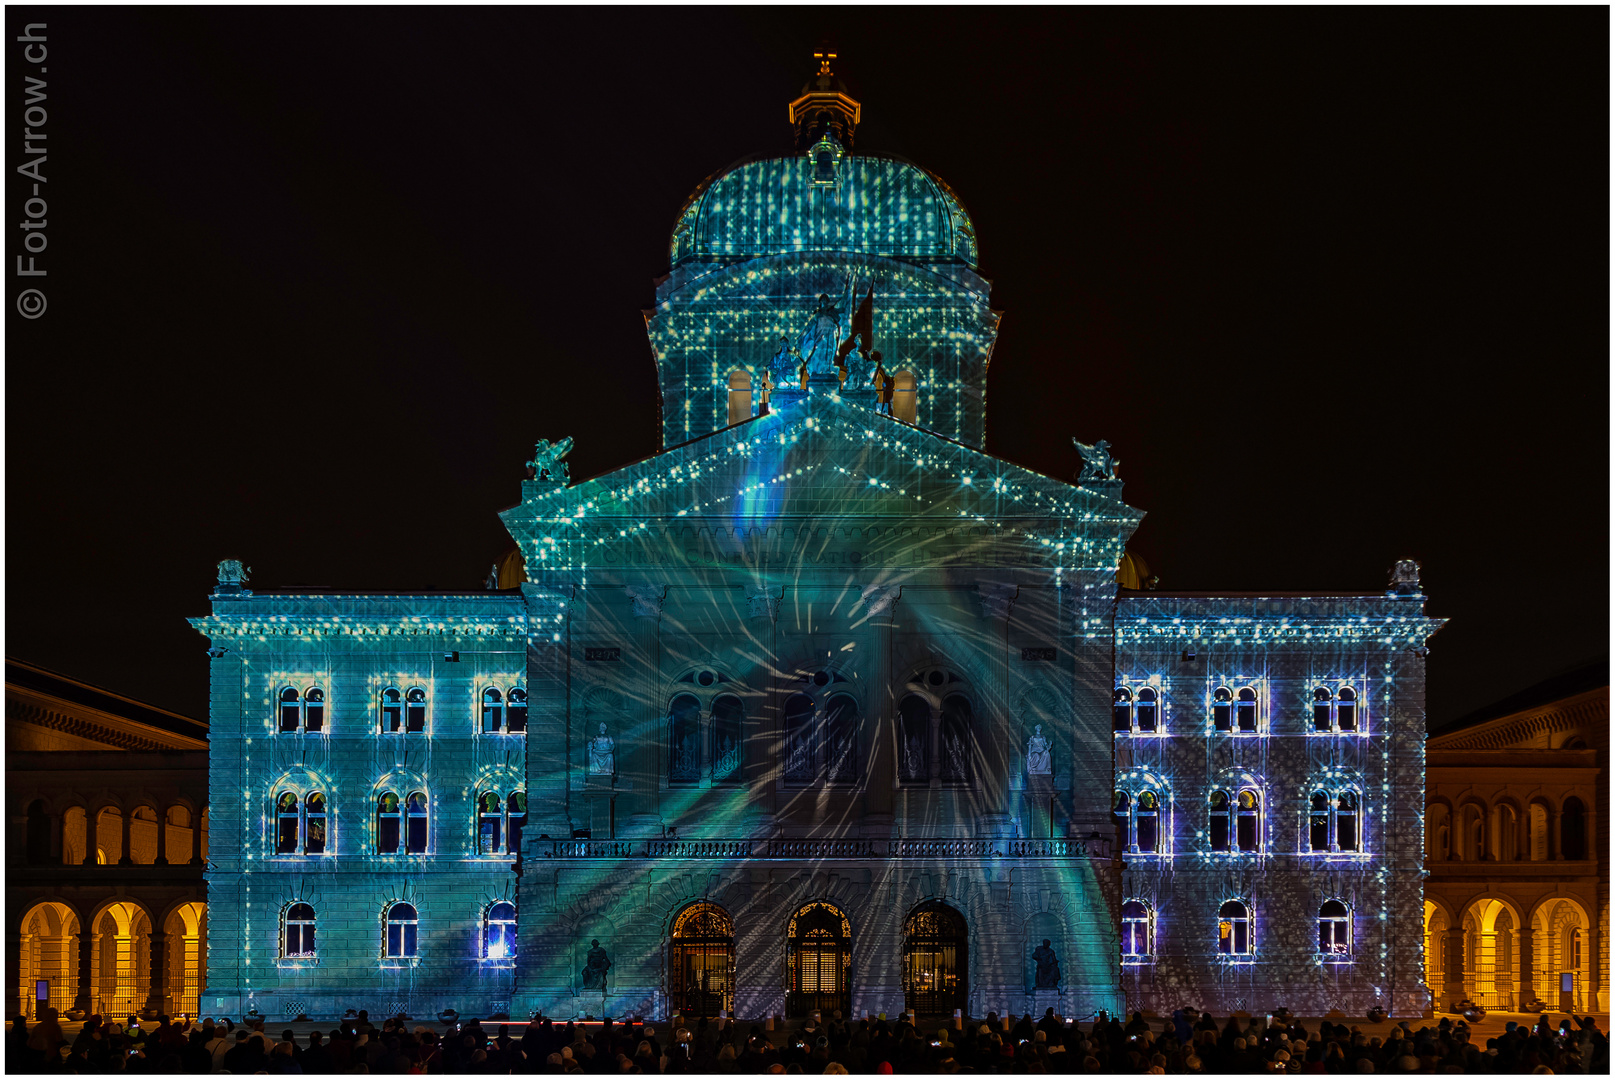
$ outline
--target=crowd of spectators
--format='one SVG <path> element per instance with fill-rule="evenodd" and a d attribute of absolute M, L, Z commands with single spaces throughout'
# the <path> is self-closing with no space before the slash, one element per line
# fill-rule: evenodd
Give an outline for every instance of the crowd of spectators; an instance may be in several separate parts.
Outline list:
<path fill-rule="evenodd" d="M 162 1016 L 147 1030 L 133 1016 L 123 1025 L 91 1016 L 70 1042 L 49 1009 L 34 1026 L 14 1018 L 7 1046 L 7 1071 L 90 1073 L 487 1073 L 682 1074 L 1103 1073 L 1166 1074 L 1288 1073 L 1609 1073 L 1609 1042 L 1590 1017 L 1553 1026 L 1545 1015 L 1534 1027 L 1508 1023 L 1502 1035 L 1477 1042 L 1464 1020 L 1443 1019 L 1433 1025 L 1396 1024 L 1386 1036 L 1368 1035 L 1352 1025 L 1323 1021 L 1314 1030 L 1284 1014 L 1263 1018 L 1232 1017 L 1223 1022 L 1189 1008 L 1152 1022 L 1136 1012 L 1127 1023 L 1101 1015 L 1091 1023 L 1069 1023 L 1048 1010 L 1044 1017 L 998 1018 L 922 1030 L 908 1019 L 844 1021 L 838 1012 L 826 1023 L 764 1025 L 702 1020 L 670 1029 L 640 1022 L 585 1024 L 539 1020 L 516 1036 L 501 1022 L 491 1033 L 477 1020 L 444 1024 L 441 1031 L 397 1017 L 374 1026 L 364 1012 L 325 1033 L 267 1035 L 260 1020 L 236 1028 L 229 1020 L 179 1024 Z"/>

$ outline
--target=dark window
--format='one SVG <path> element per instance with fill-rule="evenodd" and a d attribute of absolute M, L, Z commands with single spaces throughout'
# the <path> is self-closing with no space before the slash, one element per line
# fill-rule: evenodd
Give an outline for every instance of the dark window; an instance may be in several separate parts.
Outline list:
<path fill-rule="evenodd" d="M 1357 727 L 1356 706 L 1356 696 L 1354 690 L 1347 688 L 1341 688 L 1338 694 L 1337 713 L 1337 724 L 1340 731 L 1355 731 Z"/>
<path fill-rule="evenodd" d="M 484 957 L 490 959 L 504 959 L 514 957 L 516 945 L 516 913 L 514 905 L 501 901 L 489 906 L 485 921 L 484 946 Z"/>
<path fill-rule="evenodd" d="M 1230 797 L 1225 791 L 1214 791 L 1210 797 L 1210 818 L 1209 822 L 1210 846 L 1213 851 L 1226 851 L 1230 849 Z"/>
<path fill-rule="evenodd" d="M 1310 849 L 1315 852 L 1325 852 L 1329 850 L 1329 798 L 1324 792 L 1316 792 L 1310 799 L 1309 834 Z"/>
<path fill-rule="evenodd" d="M 426 692 L 423 688 L 418 687 L 409 689 L 406 699 L 405 713 L 406 717 L 406 731 L 413 733 L 424 732 L 426 721 Z"/>
<path fill-rule="evenodd" d="M 503 800 L 497 792 L 485 792 L 478 798 L 479 812 L 478 850 L 481 855 L 503 854 L 502 839 L 504 812 Z"/>
<path fill-rule="evenodd" d="M 852 783 L 857 781 L 857 731 L 858 719 L 856 702 L 848 695 L 836 695 L 829 699 L 825 712 L 826 779 L 830 783 Z"/>
<path fill-rule="evenodd" d="M 972 772 L 971 762 L 973 742 L 972 723 L 972 705 L 963 695 L 953 694 L 943 700 L 941 721 L 942 749 L 940 774 L 943 780 L 962 783 L 970 780 Z"/>
<path fill-rule="evenodd" d="M 683 694 L 672 701 L 668 723 L 669 737 L 669 782 L 676 784 L 694 784 L 699 781 L 701 768 L 700 725 L 700 703 L 693 695 Z"/>
<path fill-rule="evenodd" d="M 306 841 L 305 850 L 307 854 L 322 854 L 326 851 L 327 837 L 326 797 L 321 792 L 309 793 L 305 800 L 306 814 Z"/>
<path fill-rule="evenodd" d="M 280 693 L 279 720 L 279 730 L 283 732 L 293 732 L 298 730 L 300 726 L 300 716 L 299 695 L 297 690 L 293 688 L 285 688 Z"/>
<path fill-rule="evenodd" d="M 1123 686 L 1115 689 L 1113 696 L 1113 731 L 1124 732 L 1132 730 L 1132 692 Z"/>
<path fill-rule="evenodd" d="M 511 733 L 526 733 L 528 712 L 527 695 L 525 689 L 518 687 L 514 687 L 509 690 L 507 701 L 507 730 Z"/>
<path fill-rule="evenodd" d="M 381 728 L 383 732 L 392 733 L 401 732 L 403 725 L 403 713 L 402 694 L 395 688 L 387 688 L 381 694 Z"/>
<path fill-rule="evenodd" d="M 1117 842 L 1121 850 L 1130 850 L 1132 842 L 1130 804 L 1129 796 L 1125 792 L 1117 791 L 1113 793 L 1113 822 L 1116 829 Z"/>
<path fill-rule="evenodd" d="M 1158 694 L 1153 688 L 1145 687 L 1138 692 L 1137 715 L 1138 730 L 1142 732 L 1153 732 L 1157 730 L 1158 722 Z"/>
<path fill-rule="evenodd" d="M 289 958 L 316 956 L 315 935 L 315 913 L 308 903 L 294 903 L 287 909 L 284 921 L 285 932 L 284 936 L 283 955 Z"/>
<path fill-rule="evenodd" d="M 517 791 L 511 794 L 507 801 L 507 850 L 511 853 L 519 856 L 521 849 L 522 835 L 527 812 L 527 798 L 524 792 Z"/>
<path fill-rule="evenodd" d="M 394 854 L 398 852 L 401 832 L 401 809 L 398 797 L 395 793 L 387 792 L 378 797 L 377 822 L 377 850 L 379 854 Z"/>
<path fill-rule="evenodd" d="M 1215 691 L 1212 709 L 1215 730 L 1227 732 L 1231 731 L 1233 726 L 1233 696 L 1231 691 L 1225 687 L 1220 687 Z"/>
<path fill-rule="evenodd" d="M 1336 819 L 1336 837 L 1338 848 L 1343 851 L 1355 851 L 1359 849 L 1358 834 L 1358 805 L 1357 796 L 1351 792 L 1342 792 L 1338 797 Z"/>
<path fill-rule="evenodd" d="M 305 729 L 310 732 L 319 732 L 323 730 L 324 713 L 325 709 L 323 689 L 316 687 L 308 688 L 305 698 Z"/>
<path fill-rule="evenodd" d="M 495 688 L 489 688 L 483 691 L 482 700 L 482 729 L 485 733 L 500 732 L 504 725 L 504 708 L 500 691 Z"/>
<path fill-rule="evenodd" d="M 1333 721 L 1331 713 L 1331 696 L 1329 690 L 1319 687 L 1314 692 L 1313 720 L 1315 731 L 1325 732 L 1333 729 Z"/>
<path fill-rule="evenodd" d="M 785 703 L 785 775 L 787 779 L 798 782 L 808 782 L 815 778 L 817 770 L 815 747 L 816 710 L 812 699 L 804 694 L 794 694 Z"/>
<path fill-rule="evenodd" d="M 1139 794 L 1135 814 L 1136 822 L 1135 826 L 1138 850 L 1147 853 L 1158 851 L 1159 833 L 1158 799 L 1153 792 L 1146 791 Z"/>
<path fill-rule="evenodd" d="M 397 903 L 389 908 L 386 917 L 386 955 L 390 958 L 408 958 L 417 956 L 417 941 L 418 917 L 415 907 L 406 903 Z"/>
<path fill-rule="evenodd" d="M 1249 953 L 1251 944 L 1250 921 L 1247 907 L 1239 901 L 1229 901 L 1220 907 L 1218 933 L 1219 951 L 1224 954 L 1239 955 Z"/>
<path fill-rule="evenodd" d="M 277 800 L 277 831 L 276 854 L 292 854 L 297 852 L 298 846 L 300 818 L 298 797 L 290 792 L 285 792 Z"/>
<path fill-rule="evenodd" d="M 1237 830 L 1238 845 L 1240 850 L 1246 852 L 1258 851 L 1260 839 L 1260 796 L 1255 792 L 1246 788 L 1238 793 Z"/>
<path fill-rule="evenodd" d="M 929 740 L 930 706 L 925 698 L 917 694 L 911 694 L 904 697 L 899 705 L 899 776 L 902 781 L 921 782 L 929 780 L 929 765 L 927 748 Z"/>
<path fill-rule="evenodd" d="M 1122 954 L 1127 957 L 1146 957 L 1153 954 L 1150 909 L 1144 902 L 1133 900 L 1124 904 L 1121 912 L 1122 924 Z"/>
<path fill-rule="evenodd" d="M 406 852 L 412 854 L 424 853 L 427 849 L 428 831 L 428 807 L 426 795 L 421 791 L 409 794 L 406 804 L 407 831 L 406 836 Z"/>
<path fill-rule="evenodd" d="M 1582 801 L 1575 796 L 1565 800 L 1561 813 L 1561 857 L 1566 860 L 1582 860 L 1586 858 L 1585 828 L 1585 813 Z"/>
<path fill-rule="evenodd" d="M 712 704 L 714 742 L 712 778 L 714 782 L 733 782 L 741 780 L 741 769 L 744 711 L 739 699 L 728 694 L 717 698 Z"/>
<path fill-rule="evenodd" d="M 1341 956 L 1350 954 L 1350 909 L 1340 900 L 1330 900 L 1322 905 L 1319 915 L 1319 953 Z"/>
<path fill-rule="evenodd" d="M 1237 716 L 1239 731 L 1246 733 L 1256 732 L 1258 728 L 1257 694 L 1250 688 L 1242 688 L 1238 694 Z"/>

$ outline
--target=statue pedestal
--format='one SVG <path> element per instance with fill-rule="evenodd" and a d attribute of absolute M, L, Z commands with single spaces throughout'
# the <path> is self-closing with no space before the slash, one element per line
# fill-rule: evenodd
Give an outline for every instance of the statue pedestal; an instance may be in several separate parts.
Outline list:
<path fill-rule="evenodd" d="M 1047 1009 L 1053 1008 L 1057 1016 L 1064 1016 L 1066 1009 L 1064 993 L 1057 989 L 1035 989 L 1026 996 L 1026 1005 L 1024 1012 L 1030 1014 L 1035 1021 L 1041 1019 Z"/>

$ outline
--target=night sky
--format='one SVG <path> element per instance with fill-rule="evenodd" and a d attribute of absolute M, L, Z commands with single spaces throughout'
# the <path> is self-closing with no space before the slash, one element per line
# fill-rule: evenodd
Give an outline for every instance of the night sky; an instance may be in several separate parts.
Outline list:
<path fill-rule="evenodd" d="M 312 583 L 345 589 L 476 588 L 509 541 L 495 512 L 514 503 L 535 439 L 574 435 L 573 477 L 593 476 L 656 451 L 656 383 L 643 325 L 677 210 L 701 179 L 748 155 L 790 150 L 786 112 L 825 37 L 865 112 L 855 150 L 901 154 L 944 176 L 972 212 L 1002 329 L 988 380 L 988 451 L 1067 479 L 1079 465 L 1069 437 L 1112 442 L 1129 502 L 1148 513 L 1132 545 L 1169 590 L 1379 591 L 1397 557 L 1420 558 L 1430 613 L 1452 619 L 1431 644 L 1428 713 L 1436 725 L 1609 650 L 1609 9 L 881 10 L 173 10 L 10 7 L 7 11 L 8 162 L 21 165 L 22 24 L 48 22 L 48 277 L 13 281 L 8 310 L 6 653 L 196 717 L 206 717 L 206 644 L 182 620 L 207 613 L 216 560 L 241 557 L 261 588 Z M 47 314 L 28 322 L 10 305 L 29 284 L 47 293 Z M 18 222 L 31 183 L 13 172 L 6 199 Z"/>

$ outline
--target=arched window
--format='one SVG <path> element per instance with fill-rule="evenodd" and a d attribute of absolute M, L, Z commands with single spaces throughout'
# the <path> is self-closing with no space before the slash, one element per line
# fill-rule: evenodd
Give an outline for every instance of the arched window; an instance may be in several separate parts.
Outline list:
<path fill-rule="evenodd" d="M 424 732 L 426 724 L 426 704 L 427 698 L 426 689 L 419 687 L 414 687 L 407 691 L 405 709 L 405 728 L 407 732 L 414 733 Z"/>
<path fill-rule="evenodd" d="M 321 792 L 312 792 L 305 797 L 306 829 L 305 853 L 313 855 L 325 853 L 327 844 L 327 824 L 326 797 Z"/>
<path fill-rule="evenodd" d="M 690 694 L 681 694 L 672 701 L 668 723 L 669 753 L 668 779 L 670 784 L 692 785 L 699 782 L 701 769 L 701 710 L 699 700 Z"/>
<path fill-rule="evenodd" d="M 913 371 L 903 370 L 897 372 L 891 377 L 893 381 L 893 394 L 891 414 L 894 418 L 912 424 L 917 422 L 918 400 L 918 381 Z"/>
<path fill-rule="evenodd" d="M 907 1007 L 917 1013 L 933 1016 L 946 1015 L 956 1008 L 964 1008 L 968 997 L 968 971 L 969 941 L 966 919 L 957 910 L 939 901 L 931 901 L 918 906 L 907 919 L 904 929 L 902 976 Z"/>
<path fill-rule="evenodd" d="M 483 958 L 493 960 L 514 958 L 516 950 L 516 909 L 509 901 L 496 901 L 486 909 L 483 930 Z"/>
<path fill-rule="evenodd" d="M 1158 693 L 1153 687 L 1144 687 L 1139 690 L 1136 709 L 1137 729 L 1141 732 L 1154 733 L 1158 727 Z"/>
<path fill-rule="evenodd" d="M 316 687 L 310 687 L 305 694 L 305 731 L 316 733 L 323 731 L 325 704 L 323 689 Z"/>
<path fill-rule="evenodd" d="M 479 812 L 478 852 L 482 855 L 494 855 L 503 853 L 503 834 L 504 804 L 500 795 L 495 792 L 485 792 L 478 797 Z"/>
<path fill-rule="evenodd" d="M 815 705 L 808 695 L 797 693 L 787 699 L 784 710 L 785 732 L 785 778 L 797 782 L 809 782 L 815 778 L 817 768 L 815 748 Z"/>
<path fill-rule="evenodd" d="M 389 958 L 412 958 L 417 956 L 418 916 L 415 907 L 407 903 L 395 903 L 388 908 L 385 915 L 385 956 Z"/>
<path fill-rule="evenodd" d="M 1337 798 L 1335 827 L 1336 843 L 1340 851 L 1359 851 L 1358 795 L 1350 791 L 1342 791 Z"/>
<path fill-rule="evenodd" d="M 669 983 L 670 996 L 678 1012 L 685 1016 L 716 1017 L 733 1006 L 735 938 L 733 921 L 727 912 L 716 904 L 701 902 L 687 907 L 675 918 L 670 936 Z"/>
<path fill-rule="evenodd" d="M 1211 851 L 1230 851 L 1231 823 L 1231 799 L 1227 792 L 1218 790 L 1212 792 L 1209 798 L 1210 809 L 1209 818 L 1209 838 Z"/>
<path fill-rule="evenodd" d="M 741 778 L 741 769 L 744 711 L 739 699 L 731 695 L 717 697 L 712 706 L 714 750 L 712 777 L 713 783 L 738 782 Z"/>
<path fill-rule="evenodd" d="M 1313 718 L 1314 730 L 1320 732 L 1332 731 L 1334 722 L 1332 712 L 1332 696 L 1328 688 L 1318 687 L 1314 692 Z"/>
<path fill-rule="evenodd" d="M 1530 861 L 1543 861 L 1548 859 L 1549 820 L 1547 808 L 1542 803 L 1534 802 L 1528 807 L 1530 855 Z"/>
<path fill-rule="evenodd" d="M 300 809 L 298 797 L 290 791 L 281 793 L 277 800 L 276 823 L 276 854 L 294 854 L 298 852 L 300 827 Z"/>
<path fill-rule="evenodd" d="M 1356 697 L 1355 691 L 1348 687 L 1341 687 L 1337 695 L 1337 726 L 1340 731 L 1349 732 L 1357 730 L 1357 720 Z"/>
<path fill-rule="evenodd" d="M 385 855 L 398 853 L 401 834 L 401 808 L 398 796 L 392 792 L 384 792 L 377 799 L 377 853 Z"/>
<path fill-rule="evenodd" d="M 930 772 L 929 755 L 931 706 L 925 698 L 918 694 L 908 694 L 899 702 L 898 733 L 899 779 L 904 782 L 924 783 L 929 780 Z"/>
<path fill-rule="evenodd" d="M 279 694 L 279 731 L 284 732 L 294 732 L 299 730 L 301 725 L 301 708 L 299 691 L 294 688 L 286 687 Z"/>
<path fill-rule="evenodd" d="M 1315 732 L 1355 732 L 1357 728 L 1357 696 L 1354 689 L 1343 686 L 1334 691 L 1327 687 L 1319 687 L 1314 690 L 1313 722 Z"/>
<path fill-rule="evenodd" d="M 401 692 L 395 688 L 387 688 L 382 691 L 380 700 L 381 704 L 381 730 L 385 733 L 394 733 L 401 732 L 403 728 L 403 704 Z"/>
<path fill-rule="evenodd" d="M 1251 922 L 1246 904 L 1234 899 L 1223 904 L 1219 910 L 1218 935 L 1218 948 L 1220 953 L 1227 955 L 1249 955 L 1253 950 L 1253 937 L 1251 931 Z"/>
<path fill-rule="evenodd" d="M 490 687 L 484 690 L 482 696 L 482 729 L 484 733 L 496 733 L 502 731 L 504 726 L 504 708 L 502 696 L 498 689 Z"/>
<path fill-rule="evenodd" d="M 1154 853 L 1158 851 L 1160 833 L 1159 829 L 1158 798 L 1154 792 L 1146 790 L 1139 793 L 1135 813 L 1135 826 L 1136 850 L 1146 853 Z"/>
<path fill-rule="evenodd" d="M 507 801 L 507 852 L 520 856 L 523 830 L 527 813 L 527 797 L 523 791 L 512 792 Z"/>
<path fill-rule="evenodd" d="M 1113 730 L 1119 732 L 1127 732 L 1132 730 L 1132 715 L 1133 697 L 1129 687 L 1119 687 L 1114 690 L 1113 699 Z"/>
<path fill-rule="evenodd" d="M 1347 790 L 1336 793 L 1317 791 L 1310 797 L 1309 814 L 1309 841 L 1312 852 L 1326 853 L 1336 851 L 1358 851 L 1360 844 L 1359 821 L 1359 798 L 1355 792 Z"/>
<path fill-rule="evenodd" d="M 970 700 L 959 694 L 952 694 L 945 698 L 942 704 L 941 728 L 942 748 L 940 775 L 944 782 L 968 783 L 972 777 L 973 713 Z"/>
<path fill-rule="evenodd" d="M 1116 830 L 1117 842 L 1123 851 L 1132 851 L 1133 841 L 1131 826 L 1131 800 L 1127 793 L 1119 790 L 1113 793 L 1113 820 Z"/>
<path fill-rule="evenodd" d="M 308 903 L 298 902 L 287 906 L 283 918 L 282 956 L 288 958 L 307 958 L 316 956 L 315 936 L 316 922 L 314 909 Z"/>
<path fill-rule="evenodd" d="M 1581 860 L 1586 858 L 1586 843 L 1585 812 L 1583 804 L 1579 798 L 1573 796 L 1565 801 L 1561 813 L 1561 858 L 1568 860 Z"/>
<path fill-rule="evenodd" d="M 1154 955 L 1154 914 L 1151 906 L 1140 900 L 1131 900 L 1123 904 L 1121 913 L 1122 927 L 1122 954 L 1125 962 L 1138 962 Z"/>
<path fill-rule="evenodd" d="M 747 371 L 737 370 L 730 374 L 728 380 L 728 424 L 733 425 L 750 419 L 752 415 L 752 378 Z"/>
<path fill-rule="evenodd" d="M 1259 850 L 1261 835 L 1261 803 L 1260 796 L 1256 791 L 1249 789 L 1242 789 L 1237 796 L 1237 838 L 1239 850 L 1243 852 L 1255 852 Z"/>
<path fill-rule="evenodd" d="M 806 1016 L 815 1011 L 846 1010 L 850 1008 L 849 982 L 852 943 L 849 920 L 840 909 L 823 902 L 813 902 L 798 909 L 787 925 L 787 959 L 789 978 L 786 1000 L 786 1015 L 792 1017 Z"/>
<path fill-rule="evenodd" d="M 1310 847 L 1313 852 L 1327 852 L 1330 848 L 1329 832 L 1330 816 L 1329 796 L 1323 792 L 1315 792 L 1310 798 L 1309 829 L 1309 837 Z"/>
<path fill-rule="evenodd" d="M 1339 900 L 1329 900 L 1321 906 L 1318 919 L 1319 935 L 1319 952 L 1327 957 L 1346 960 L 1351 955 L 1351 919 L 1349 906 Z"/>
<path fill-rule="evenodd" d="M 528 706 L 527 701 L 527 694 L 524 688 L 518 687 L 509 688 L 507 699 L 507 731 L 512 734 L 525 733 L 527 725 Z"/>
<path fill-rule="evenodd" d="M 1231 732 L 1233 728 L 1233 693 L 1226 687 L 1219 687 L 1214 691 L 1212 709 L 1213 722 L 1215 730 L 1225 732 Z"/>
<path fill-rule="evenodd" d="M 428 801 L 425 793 L 417 791 L 409 794 L 406 801 L 406 852 L 412 854 L 421 854 L 427 850 L 428 834 Z"/>
<path fill-rule="evenodd" d="M 1236 707 L 1238 730 L 1242 733 L 1255 733 L 1258 729 L 1258 701 L 1256 692 L 1251 688 L 1247 687 L 1239 690 L 1237 698 L 1238 702 Z"/>
<path fill-rule="evenodd" d="M 857 745 L 858 710 L 855 701 L 849 695 L 839 694 L 829 698 L 825 711 L 826 780 L 829 784 L 856 783 L 858 762 Z"/>

